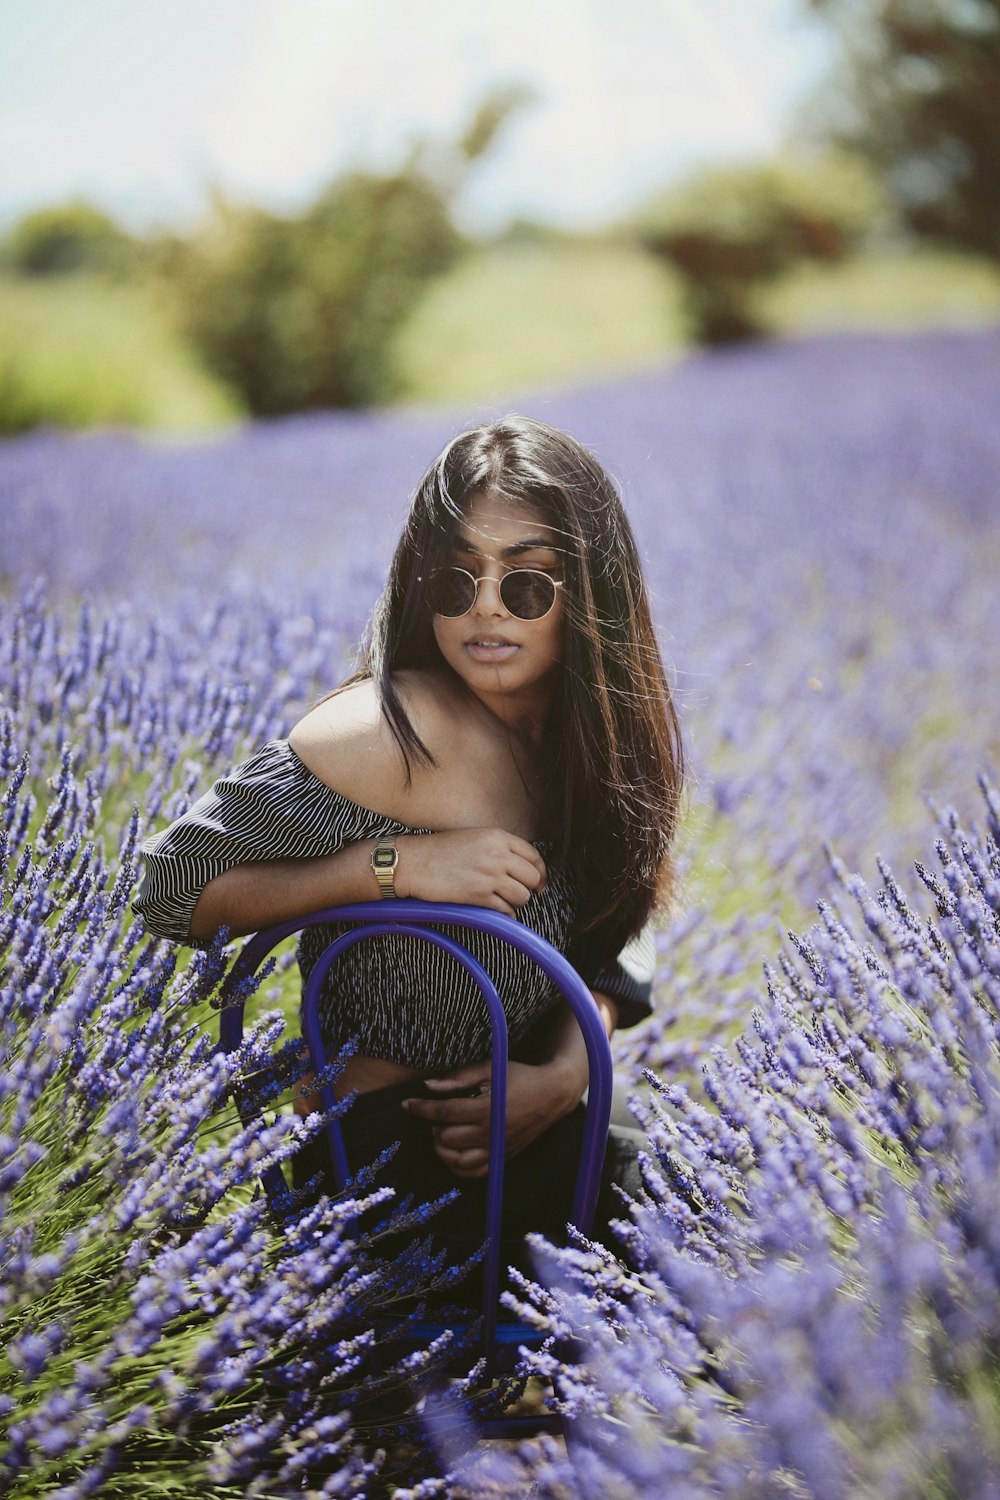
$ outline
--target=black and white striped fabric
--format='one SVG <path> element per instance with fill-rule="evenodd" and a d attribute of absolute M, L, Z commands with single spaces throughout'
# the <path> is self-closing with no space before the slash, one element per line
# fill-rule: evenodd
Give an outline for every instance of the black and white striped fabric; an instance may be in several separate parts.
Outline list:
<path fill-rule="evenodd" d="M 218 781 L 185 815 L 144 844 L 145 867 L 134 907 L 152 933 L 190 944 L 190 922 L 200 892 L 211 879 L 239 864 L 268 859 L 321 857 L 354 842 L 381 835 L 428 834 L 351 802 L 314 776 L 285 741 L 276 739 Z M 419 938 L 391 935 L 356 945 L 335 966 L 324 989 L 322 1017 L 330 1053 L 352 1037 L 363 1055 L 391 1060 L 428 1072 L 447 1071 L 489 1054 L 489 1030 L 483 1003 L 473 982 L 449 956 Z M 513 1047 L 557 998 L 549 981 L 534 964 L 487 934 L 455 930 L 453 934 L 486 967 L 504 1001 Z M 655 956 L 651 930 L 647 929 L 616 958 L 577 964 L 587 984 L 617 999 L 620 1025 L 631 1026 L 648 1014 Z M 550 868 L 545 890 L 533 895 L 516 917 L 574 960 L 570 939 L 575 905 L 571 883 L 563 871 Z M 299 963 L 305 978 L 340 927 L 331 925 L 307 929 L 299 943 Z"/>

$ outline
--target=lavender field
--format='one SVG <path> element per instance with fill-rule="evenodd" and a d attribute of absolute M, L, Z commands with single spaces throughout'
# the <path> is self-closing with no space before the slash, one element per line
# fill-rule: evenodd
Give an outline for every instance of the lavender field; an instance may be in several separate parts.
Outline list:
<path fill-rule="evenodd" d="M 0 446 L 0 775 L 2 782 L 0 1193 L 4 1352 L 0 1356 L 0 1494 L 236 1496 L 517 1493 L 555 1497 L 928 1497 L 1000 1497 L 1000 654 L 996 649 L 1000 563 L 1000 332 L 814 340 L 694 358 L 672 370 L 522 404 L 585 441 L 620 479 L 644 552 L 692 758 L 680 905 L 661 922 L 657 1018 L 620 1039 L 621 1066 L 645 1085 L 636 1105 L 649 1132 L 648 1199 L 624 1216 L 622 1244 L 547 1253 L 542 1285 L 517 1289 L 521 1310 L 553 1334 L 574 1332 L 589 1352 L 560 1387 L 583 1443 L 530 1442 L 494 1453 L 473 1445 L 442 1410 L 432 1451 L 370 1420 L 372 1393 L 442 1359 L 436 1348 L 383 1377 L 368 1364 L 373 1319 L 448 1273 L 429 1259 L 416 1213 L 412 1254 L 385 1264 L 377 1241 L 344 1242 L 349 1205 L 330 1204 L 278 1235 L 251 1190 L 261 1163 L 288 1157 L 302 1128 L 283 1113 L 240 1131 L 226 1102 L 228 1080 L 278 1046 L 292 975 L 268 980 L 245 1052 L 223 1063 L 211 1053 L 211 1004 L 225 961 L 148 941 L 127 906 L 140 841 L 226 765 L 289 725 L 349 667 L 414 483 L 445 438 L 484 412 L 312 416 L 253 426 L 209 445 L 158 448 L 116 433 L 76 439 L 45 432 Z M 551 1374 L 551 1352 L 526 1359 L 523 1375 Z"/>

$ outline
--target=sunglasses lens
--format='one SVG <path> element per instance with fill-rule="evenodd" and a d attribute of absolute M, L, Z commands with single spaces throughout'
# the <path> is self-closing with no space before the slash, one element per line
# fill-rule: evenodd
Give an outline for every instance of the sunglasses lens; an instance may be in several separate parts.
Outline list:
<path fill-rule="evenodd" d="M 464 570 L 446 567 L 436 571 L 431 578 L 429 589 L 429 603 L 432 612 L 441 616 L 453 618 L 462 616 L 471 609 L 476 593 L 475 579 Z"/>
<path fill-rule="evenodd" d="M 500 588 L 501 601 L 510 614 L 525 620 L 534 620 L 542 617 L 550 611 L 554 603 L 556 591 L 555 583 L 547 574 L 529 570 L 516 570 L 502 577 Z"/>

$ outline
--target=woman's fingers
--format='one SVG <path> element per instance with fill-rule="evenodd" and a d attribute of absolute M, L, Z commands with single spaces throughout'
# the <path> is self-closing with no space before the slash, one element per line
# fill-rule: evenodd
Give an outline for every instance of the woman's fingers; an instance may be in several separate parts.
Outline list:
<path fill-rule="evenodd" d="M 401 851 L 397 885 L 400 893 L 430 900 L 452 900 L 491 907 L 510 915 L 530 899 L 531 893 L 544 887 L 546 876 L 545 864 L 537 850 L 525 840 L 500 828 L 447 830 L 423 836 L 401 836 L 407 840 Z"/>
<path fill-rule="evenodd" d="M 487 1173 L 489 1160 L 489 1122 L 490 1114 L 489 1069 L 477 1064 L 460 1070 L 445 1079 L 427 1081 L 432 1086 L 455 1088 L 459 1082 L 476 1091 L 472 1096 L 431 1099 L 420 1097 L 404 1100 L 402 1106 L 407 1112 L 431 1123 L 434 1150 L 443 1163 L 458 1176 L 477 1177 Z"/>
<path fill-rule="evenodd" d="M 402 1106 L 407 1112 L 430 1123 L 435 1153 L 456 1176 L 473 1178 L 485 1175 L 489 1164 L 490 1071 L 489 1064 L 478 1063 L 467 1066 L 444 1078 L 426 1080 L 428 1087 L 467 1091 L 461 1097 L 452 1092 L 449 1097 L 439 1099 L 419 1097 L 404 1100 Z"/>
<path fill-rule="evenodd" d="M 494 842 L 485 850 L 481 878 L 493 888 L 487 894 L 505 909 L 521 907 L 529 901 L 532 894 L 543 886 L 545 878 L 544 864 L 531 846 L 513 836 L 506 836 L 498 848 Z M 522 850 L 527 850 L 536 857 L 530 861 Z"/>
<path fill-rule="evenodd" d="M 459 1153 L 469 1150 L 488 1150 L 488 1130 L 484 1131 L 479 1125 L 449 1125 L 432 1127 L 432 1135 L 438 1148 L 454 1153 Z"/>
<path fill-rule="evenodd" d="M 489 1153 L 487 1147 L 475 1144 L 459 1146 L 435 1136 L 434 1149 L 440 1160 L 452 1171 L 460 1176 L 476 1176 L 485 1175 L 489 1166 Z"/>
<path fill-rule="evenodd" d="M 450 1159 L 443 1153 L 439 1153 L 441 1159 L 450 1169 L 456 1177 L 472 1179 L 486 1176 L 489 1170 L 488 1162 L 468 1154 L 460 1158 Z"/>
<path fill-rule="evenodd" d="M 489 1117 L 489 1095 L 481 1095 L 470 1098 L 428 1099 L 420 1097 L 409 1098 L 402 1101 L 402 1106 L 407 1112 L 438 1126 L 461 1125 L 474 1125 Z"/>
<path fill-rule="evenodd" d="M 524 906 L 535 892 L 543 888 L 545 881 L 545 867 L 539 856 L 536 863 L 529 861 L 515 850 L 511 854 L 503 869 L 499 871 L 493 894 L 506 906 L 517 908 Z"/>
<path fill-rule="evenodd" d="M 498 882 L 493 893 L 498 900 L 511 907 L 518 908 L 526 904 L 530 898 L 532 893 L 525 885 L 518 880 L 511 878 L 506 878 Z"/>
<path fill-rule="evenodd" d="M 512 836 L 511 853 L 514 860 L 527 867 L 523 874 L 513 863 L 509 872 L 514 874 L 532 889 L 541 889 L 546 882 L 547 872 L 543 859 L 534 846 L 515 836 Z"/>
<path fill-rule="evenodd" d="M 490 1087 L 491 1075 L 491 1065 L 488 1059 L 466 1065 L 440 1077 L 428 1077 L 424 1079 L 425 1085 L 433 1090 L 457 1092 L 463 1090 L 482 1092 Z"/>

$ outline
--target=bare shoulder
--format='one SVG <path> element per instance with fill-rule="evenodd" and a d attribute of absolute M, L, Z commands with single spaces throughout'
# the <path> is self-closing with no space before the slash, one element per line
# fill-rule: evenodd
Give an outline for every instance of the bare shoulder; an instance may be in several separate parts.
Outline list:
<path fill-rule="evenodd" d="M 405 821 L 413 792 L 403 755 L 382 712 L 377 691 L 369 680 L 350 685 L 320 702 L 299 721 L 288 737 L 291 748 L 313 774 L 350 800 Z M 436 744 L 446 743 L 450 713 L 449 692 L 434 674 L 407 670 L 393 679 L 415 730 L 434 756 Z"/>

